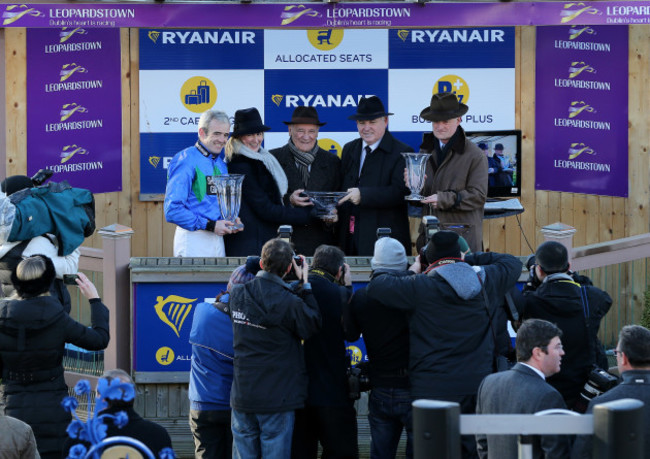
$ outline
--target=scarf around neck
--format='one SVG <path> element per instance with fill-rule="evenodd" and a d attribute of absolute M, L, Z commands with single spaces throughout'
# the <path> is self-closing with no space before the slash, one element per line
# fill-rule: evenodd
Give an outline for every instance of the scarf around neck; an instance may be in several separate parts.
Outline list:
<path fill-rule="evenodd" d="M 307 188 L 308 180 L 309 182 L 310 172 L 309 167 L 313 162 L 320 147 L 316 141 L 315 146 L 308 152 L 304 152 L 298 149 L 290 138 L 288 144 L 289 148 L 295 162 L 297 168 L 301 175 L 302 183 L 302 188 Z"/>
<path fill-rule="evenodd" d="M 240 142 L 239 143 L 236 154 L 239 154 L 253 160 L 260 161 L 262 162 L 275 181 L 281 196 L 283 196 L 287 193 L 288 187 L 288 181 L 284 171 L 275 157 L 261 146 L 259 152 L 254 152 Z"/>

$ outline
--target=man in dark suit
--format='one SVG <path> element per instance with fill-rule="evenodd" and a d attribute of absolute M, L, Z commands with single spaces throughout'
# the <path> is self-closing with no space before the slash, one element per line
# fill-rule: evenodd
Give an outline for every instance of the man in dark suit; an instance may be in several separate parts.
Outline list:
<path fill-rule="evenodd" d="M 564 354 L 560 338 L 563 332 L 552 323 L 539 319 L 531 319 L 524 322 L 517 332 L 516 349 L 518 363 L 510 370 L 489 375 L 482 382 L 478 393 L 476 414 L 530 414 L 547 409 L 566 408 L 563 398 L 557 390 L 545 382 L 545 378 L 559 372 L 562 358 Z M 477 447 L 480 458 L 514 459 L 518 457 L 518 441 L 516 435 L 477 435 Z M 569 438 L 565 436 L 548 436 L 536 437 L 533 444 L 533 457 L 556 458 L 567 458 L 570 450 Z"/>
<path fill-rule="evenodd" d="M 284 121 L 288 128 L 290 138 L 288 143 L 282 147 L 270 151 L 276 158 L 287 176 L 288 184 L 288 190 L 284 197 L 284 204 L 301 206 L 310 199 L 299 195 L 304 190 L 313 191 L 338 191 L 342 185 L 341 160 L 335 155 L 319 147 L 317 140 L 320 127 L 327 123 L 320 122 L 316 108 L 300 106 L 294 110 L 291 121 Z M 295 247 L 295 251 L 306 256 L 313 256 L 316 249 L 320 244 L 337 245 L 336 234 L 337 224 L 330 221 L 312 219 L 307 225 L 294 225 L 292 241 Z"/>
<path fill-rule="evenodd" d="M 591 400 L 587 409 L 587 413 L 592 413 L 595 405 L 625 398 L 630 398 L 642 401 L 645 405 L 643 410 L 645 430 L 644 435 L 645 451 L 644 458 L 650 458 L 650 330 L 638 325 L 629 325 L 622 328 L 620 332 L 616 351 L 617 366 L 623 380 L 621 384 Z M 591 458 L 593 453 L 592 435 L 577 436 L 573 449 L 572 458 L 578 459 L 585 458 Z"/>
<path fill-rule="evenodd" d="M 387 113 L 382 102 L 376 95 L 368 98 L 360 98 L 356 113 L 348 118 L 356 121 L 360 138 L 345 144 L 342 153 L 343 184 L 341 189 L 349 193 L 340 201 L 339 213 L 341 246 L 347 255 L 372 255 L 377 227 L 390 227 L 392 231 L 391 236 L 404 245 L 407 254 L 412 254 L 407 209 L 407 203 L 404 198 L 409 192 L 404 181 L 405 160 L 400 153 L 414 151 L 411 147 L 393 137 L 387 130 L 389 113 Z"/>

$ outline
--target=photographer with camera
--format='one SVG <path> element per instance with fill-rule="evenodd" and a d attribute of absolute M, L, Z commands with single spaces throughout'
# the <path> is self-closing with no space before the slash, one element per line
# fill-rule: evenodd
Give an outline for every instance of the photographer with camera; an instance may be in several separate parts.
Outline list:
<path fill-rule="evenodd" d="M 283 239 L 270 239 L 262 248 L 260 264 L 262 269 L 254 279 L 242 285 L 235 285 L 230 293 L 230 311 L 233 327 L 234 369 L 230 403 L 232 411 L 233 458 L 270 457 L 288 458 L 290 454 L 294 421 L 294 411 L 303 407 L 307 397 L 307 378 L 301 341 L 308 339 L 321 328 L 321 315 L 308 278 L 308 262 L 302 255 L 302 266 L 298 266 L 294 260 L 291 245 Z M 283 279 L 294 268 L 299 285 L 289 285 Z"/>
<path fill-rule="evenodd" d="M 15 292 L 11 280 L 11 271 L 25 258 L 37 254 L 45 255 L 52 260 L 56 272 L 56 276 L 50 288 L 50 294 L 59 300 L 68 314 L 71 309 L 71 299 L 68 291 L 63 282 L 63 275 L 77 274 L 80 254 L 78 247 L 69 254 L 64 256 L 59 256 L 59 242 L 53 234 L 46 233 L 42 235 L 22 241 L 6 242 L 0 245 L 0 293 L 2 297 L 9 297 Z M 1 190 L 7 197 L 22 190 L 40 186 L 53 175 L 51 170 L 41 169 L 31 178 L 21 175 L 8 176 L 1 184 Z"/>
<path fill-rule="evenodd" d="M 556 324 L 563 332 L 564 355 L 561 372 L 547 379 L 549 383 L 561 393 L 568 408 L 582 412 L 585 406 L 580 406 L 580 393 L 587 382 L 590 372 L 596 364 L 607 370 L 606 359 L 597 335 L 601 319 L 605 316 L 612 304 L 611 297 L 605 292 L 593 286 L 588 278 L 576 275 L 570 271 L 567 248 L 556 241 L 547 241 L 539 246 L 534 257 L 527 264 L 531 273 L 524 289 L 524 301 L 521 315 L 523 319 L 534 318 L 544 319 Z M 603 358 L 596 358 L 600 352 Z"/>
<path fill-rule="evenodd" d="M 345 263 L 344 252 L 337 247 L 329 245 L 321 245 L 315 250 L 312 267 L 309 272 L 309 279 L 322 319 L 322 328 L 303 343 L 308 381 L 308 387 L 306 405 L 304 409 L 297 410 L 292 443 L 292 457 L 298 459 L 317 459 L 318 443 L 321 443 L 323 457 L 354 459 L 358 457 L 356 412 L 354 408 L 354 401 L 348 397 L 347 371 L 349 360 L 346 352 L 342 321 L 342 310 L 352 294 L 352 285 L 349 266 Z"/>
<path fill-rule="evenodd" d="M 650 330 L 638 325 L 628 325 L 623 327 L 619 334 L 618 344 L 615 350 L 618 370 L 623 380 L 619 385 L 603 394 L 596 397 L 590 401 L 586 413 L 592 413 L 595 405 L 621 399 L 630 398 L 642 401 L 645 405 L 643 410 L 644 422 L 644 435 L 645 451 L 644 458 L 650 458 L 650 402 Z M 591 435 L 577 437 L 573 447 L 572 458 L 576 459 L 591 458 L 593 451 L 593 440 Z"/>
<path fill-rule="evenodd" d="M 409 340 L 408 319 L 405 312 L 387 307 L 382 301 L 368 298 L 367 287 L 356 290 L 349 304 L 344 308 L 343 321 L 346 339 L 351 342 L 359 339 L 362 334 L 367 349 L 371 390 L 368 403 L 368 418 L 371 436 L 371 459 L 395 459 L 402 430 L 406 431 L 406 458 L 411 459 L 413 455 L 411 408 L 411 400 L 409 388 L 408 365 Z M 408 270 L 407 258 L 404 247 L 398 240 L 388 237 L 381 237 L 375 242 L 373 259 L 371 259 L 372 279 L 379 275 L 389 273 L 396 276 L 407 276 L 415 274 Z"/>

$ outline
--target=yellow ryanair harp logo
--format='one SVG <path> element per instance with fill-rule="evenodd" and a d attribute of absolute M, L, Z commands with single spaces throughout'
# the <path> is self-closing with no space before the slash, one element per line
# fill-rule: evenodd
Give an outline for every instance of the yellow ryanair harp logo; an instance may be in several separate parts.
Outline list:
<path fill-rule="evenodd" d="M 279 94 L 275 94 L 271 96 L 272 101 L 279 107 L 281 103 L 284 98 L 284 96 Z"/>
<path fill-rule="evenodd" d="M 198 298 L 190 299 L 175 295 L 170 295 L 165 299 L 161 296 L 157 296 L 154 308 L 160 320 L 171 328 L 180 339 L 180 331 L 187 317 L 192 310 L 193 304 Z"/>
<path fill-rule="evenodd" d="M 409 30 L 402 29 L 397 31 L 397 34 L 400 39 L 405 42 L 409 35 Z"/>

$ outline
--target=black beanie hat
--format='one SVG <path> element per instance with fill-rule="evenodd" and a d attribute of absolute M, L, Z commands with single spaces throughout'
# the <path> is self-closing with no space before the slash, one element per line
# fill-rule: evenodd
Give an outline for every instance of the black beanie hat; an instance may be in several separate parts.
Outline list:
<path fill-rule="evenodd" d="M 15 175 L 8 177 L 2 181 L 1 186 L 1 190 L 8 196 L 14 193 L 34 186 L 31 178 L 23 175 Z"/>
<path fill-rule="evenodd" d="M 44 293 L 48 292 L 56 276 L 55 268 L 51 259 L 45 255 L 37 254 L 29 257 L 22 261 L 12 270 L 11 279 L 13 285 L 20 298 L 30 298 L 38 296 Z M 18 278 L 17 273 L 18 267 L 22 265 L 25 261 L 36 257 L 41 258 L 44 262 L 44 270 L 39 278 L 28 280 L 23 280 Z"/>
<path fill-rule="evenodd" d="M 426 253 L 426 259 L 431 263 L 432 263 L 443 258 L 460 258 L 461 255 L 461 251 L 459 243 L 459 235 L 452 231 L 445 230 L 441 231 L 437 231 L 427 245 Z"/>

